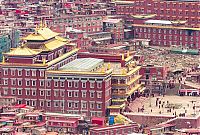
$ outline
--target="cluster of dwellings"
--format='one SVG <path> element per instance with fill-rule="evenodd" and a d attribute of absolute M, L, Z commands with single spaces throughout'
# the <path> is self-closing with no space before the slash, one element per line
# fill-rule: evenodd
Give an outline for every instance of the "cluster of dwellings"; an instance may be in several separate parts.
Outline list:
<path fill-rule="evenodd" d="M 5 105 L 2 107 L 0 107 L 0 134 L 5 135 L 47 135 L 70 134 L 89 134 L 87 133 L 92 134 L 100 133 L 105 134 L 103 133 L 111 134 L 117 131 L 117 132 L 125 134 L 137 132 L 139 128 L 139 126 L 135 123 L 131 123 L 126 121 L 126 124 L 121 123 L 116 121 L 115 122 L 112 126 L 108 126 L 106 123 L 105 118 L 101 118 L 93 117 L 91 121 L 92 122 L 87 122 L 84 115 L 74 114 L 66 114 L 56 113 L 44 112 L 41 110 L 37 110 L 33 107 L 25 105 L 26 104 L 22 104 L 20 105 Z M 10 99 L 14 98 L 16 97 L 11 97 Z M 15 102 L 11 102 L 9 103 L 13 103 Z M 125 120 L 121 120 L 124 121 L 125 123 Z"/>

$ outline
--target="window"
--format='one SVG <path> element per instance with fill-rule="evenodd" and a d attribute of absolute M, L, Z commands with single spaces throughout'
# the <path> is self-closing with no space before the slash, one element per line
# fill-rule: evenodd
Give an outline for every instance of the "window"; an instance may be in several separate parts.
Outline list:
<path fill-rule="evenodd" d="M 97 88 L 100 88 L 98 89 L 102 88 L 102 83 L 100 82 L 97 83 Z"/>
<path fill-rule="evenodd" d="M 32 70 L 32 76 L 36 76 L 36 70 Z"/>
<path fill-rule="evenodd" d="M 30 70 L 26 70 L 26 76 L 30 76 Z"/>
<path fill-rule="evenodd" d="M 59 105 L 59 101 L 54 101 L 54 107 L 58 107 Z"/>
<path fill-rule="evenodd" d="M 47 107 L 51 107 L 51 101 L 47 101 Z"/>
<path fill-rule="evenodd" d="M 74 91 L 74 97 L 78 97 L 78 91 Z"/>
<path fill-rule="evenodd" d="M 32 96 L 36 96 L 36 90 L 32 90 Z"/>
<path fill-rule="evenodd" d="M 4 69 L 4 75 L 8 75 L 8 69 Z"/>
<path fill-rule="evenodd" d="M 72 103 L 70 102 L 68 102 L 68 108 L 72 108 Z"/>
<path fill-rule="evenodd" d="M 30 101 L 28 99 L 26 102 L 26 105 L 30 106 L 28 105 L 30 105 Z"/>
<path fill-rule="evenodd" d="M 44 91 L 42 90 L 40 90 L 40 96 L 44 96 Z"/>
<path fill-rule="evenodd" d="M 11 75 L 14 76 L 15 76 L 15 70 L 11 70 Z"/>
<path fill-rule="evenodd" d="M 8 79 L 4 79 L 4 85 L 8 85 Z"/>
<path fill-rule="evenodd" d="M 16 89 L 12 89 L 12 95 L 16 95 Z"/>
<path fill-rule="evenodd" d="M 32 80 L 32 86 L 36 86 L 36 80 Z"/>
<path fill-rule="evenodd" d="M 97 103 L 97 109 L 101 109 L 102 108 L 102 104 L 101 103 Z"/>
<path fill-rule="evenodd" d="M 94 92 L 90 92 L 90 98 L 94 98 Z"/>
<path fill-rule="evenodd" d="M 91 102 L 90 104 L 90 108 L 93 109 L 94 109 L 94 102 Z"/>
<path fill-rule="evenodd" d="M 94 88 L 95 84 L 94 82 L 90 82 L 90 88 Z"/>
<path fill-rule="evenodd" d="M 16 80 L 11 80 L 11 85 L 15 86 L 16 84 Z"/>
<path fill-rule="evenodd" d="M 82 97 L 85 98 L 86 98 L 86 91 L 82 91 Z"/>
<path fill-rule="evenodd" d="M 82 88 L 86 88 L 86 82 L 82 82 Z"/>
<path fill-rule="evenodd" d="M 43 107 L 44 105 L 44 101 L 40 101 L 40 106 Z"/>
<path fill-rule="evenodd" d="M 74 105 L 75 108 L 78 108 L 78 102 L 75 102 Z"/>
<path fill-rule="evenodd" d="M 64 87 L 64 81 L 60 81 L 60 87 Z"/>
<path fill-rule="evenodd" d="M 8 89 L 4 89 L 4 95 L 8 95 Z"/>
<path fill-rule="evenodd" d="M 72 82 L 70 81 L 68 81 L 68 87 L 72 87 Z"/>
<path fill-rule="evenodd" d="M 97 92 L 97 98 L 102 98 L 102 92 Z"/>
<path fill-rule="evenodd" d="M 30 80 L 26 80 L 26 86 L 30 86 Z"/>
<path fill-rule="evenodd" d="M 32 100 L 32 106 L 36 106 L 36 101 Z"/>
<path fill-rule="evenodd" d="M 68 91 L 68 97 L 72 97 L 72 91 Z"/>
<path fill-rule="evenodd" d="M 57 97 L 59 96 L 59 91 L 57 90 L 54 91 L 54 96 Z"/>
<path fill-rule="evenodd" d="M 30 90 L 26 90 L 26 95 L 30 95 Z"/>
<path fill-rule="evenodd" d="M 78 82 L 76 80 L 74 83 L 74 87 L 77 88 L 78 88 Z"/>
<path fill-rule="evenodd" d="M 54 87 L 58 87 L 58 81 L 54 81 Z"/>
<path fill-rule="evenodd" d="M 44 77 L 44 71 L 40 71 L 40 77 Z"/>
<path fill-rule="evenodd" d="M 61 90 L 60 92 L 60 96 L 63 97 L 64 97 L 64 93 L 65 95 L 64 90 Z"/>
<path fill-rule="evenodd" d="M 48 90 L 47 92 L 47 96 L 51 96 L 51 90 Z"/>
<path fill-rule="evenodd" d="M 82 104 L 82 108 L 87 108 L 86 105 L 86 103 L 84 101 Z"/>
<path fill-rule="evenodd" d="M 51 80 L 47 81 L 47 87 L 51 87 L 51 81 L 49 81 Z"/>
<path fill-rule="evenodd" d="M 40 80 L 40 86 L 44 86 L 44 80 Z"/>
<path fill-rule="evenodd" d="M 18 70 L 18 76 L 22 76 L 22 70 Z"/>
<path fill-rule="evenodd" d="M 18 89 L 18 95 L 22 95 L 22 90 L 20 89 Z"/>

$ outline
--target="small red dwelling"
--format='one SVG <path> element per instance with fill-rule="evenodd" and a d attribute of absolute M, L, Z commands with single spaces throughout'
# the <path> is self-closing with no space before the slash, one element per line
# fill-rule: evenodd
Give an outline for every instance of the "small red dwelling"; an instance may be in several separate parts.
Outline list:
<path fill-rule="evenodd" d="M 90 132 L 90 135 L 117 135 L 115 134 L 125 135 L 135 132 L 139 131 L 138 130 L 138 125 L 134 124 L 122 125 L 124 124 L 116 124 L 118 125 L 109 126 L 99 127 L 91 128 L 89 132 Z"/>

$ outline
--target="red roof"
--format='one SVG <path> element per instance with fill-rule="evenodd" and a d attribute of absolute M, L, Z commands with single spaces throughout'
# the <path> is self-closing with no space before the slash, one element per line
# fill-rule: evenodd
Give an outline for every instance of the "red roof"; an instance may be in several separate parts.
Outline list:
<path fill-rule="evenodd" d="M 15 105 L 14 108 L 25 108 L 26 106 L 26 104 L 18 104 L 20 105 Z"/>

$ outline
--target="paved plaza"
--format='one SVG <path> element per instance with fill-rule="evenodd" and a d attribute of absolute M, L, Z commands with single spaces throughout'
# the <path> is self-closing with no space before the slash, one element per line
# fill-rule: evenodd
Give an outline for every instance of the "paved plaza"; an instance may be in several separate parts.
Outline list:
<path fill-rule="evenodd" d="M 138 98 L 132 102 L 131 102 L 129 106 L 133 111 L 134 112 L 149 114 L 161 114 L 165 115 L 188 116 L 192 116 L 200 114 L 200 99 L 199 97 L 185 96 L 171 96 L 165 95 L 167 96 L 158 96 L 149 98 L 143 97 Z M 157 104 L 156 102 L 157 99 Z"/>

